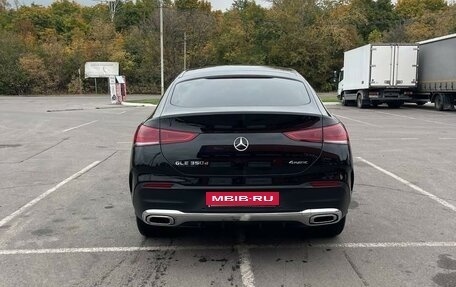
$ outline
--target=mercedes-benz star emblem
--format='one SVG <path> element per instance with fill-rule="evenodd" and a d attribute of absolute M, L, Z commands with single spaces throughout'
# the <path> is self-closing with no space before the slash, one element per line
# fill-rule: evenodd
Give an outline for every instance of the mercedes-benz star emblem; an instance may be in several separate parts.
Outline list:
<path fill-rule="evenodd" d="M 234 141 L 234 146 L 236 150 L 241 151 L 241 152 L 246 150 L 247 149 L 249 145 L 249 141 L 244 137 L 237 137 Z"/>

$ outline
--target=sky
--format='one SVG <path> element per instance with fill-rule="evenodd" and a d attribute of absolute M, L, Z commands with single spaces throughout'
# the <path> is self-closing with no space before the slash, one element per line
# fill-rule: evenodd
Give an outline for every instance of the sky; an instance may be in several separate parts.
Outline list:
<path fill-rule="evenodd" d="M 221 10 L 223 11 L 231 7 L 231 5 L 233 1 L 229 0 L 210 0 L 211 3 L 214 10 Z M 260 0 L 256 0 L 257 4 L 259 4 L 266 7 L 268 6 L 268 3 L 265 1 Z"/>
<path fill-rule="evenodd" d="M 231 5 L 233 1 L 231 0 L 210 0 L 211 3 L 214 10 L 221 10 L 223 11 L 231 7 Z M 41 5 L 45 5 L 45 6 L 49 5 L 54 1 L 52 0 L 19 0 L 21 4 L 28 5 L 29 5 L 33 2 L 36 4 Z M 83 5 L 93 5 L 102 1 L 90 0 L 73 0 L 76 2 Z M 261 5 L 267 7 L 268 5 L 267 1 L 261 0 L 257 0 L 256 2 Z M 8 1 L 12 4 L 15 2 L 12 0 Z"/>

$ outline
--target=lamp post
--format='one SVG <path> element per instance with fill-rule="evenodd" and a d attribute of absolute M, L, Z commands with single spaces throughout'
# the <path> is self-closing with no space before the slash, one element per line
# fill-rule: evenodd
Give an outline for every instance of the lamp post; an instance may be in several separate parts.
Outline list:
<path fill-rule="evenodd" d="M 187 34 L 188 33 L 184 32 L 184 40 L 183 57 L 183 64 L 184 72 L 187 68 Z"/>
<path fill-rule="evenodd" d="M 165 95 L 164 94 L 164 53 L 163 34 L 163 0 L 160 0 L 160 52 L 161 72 L 161 96 Z"/>

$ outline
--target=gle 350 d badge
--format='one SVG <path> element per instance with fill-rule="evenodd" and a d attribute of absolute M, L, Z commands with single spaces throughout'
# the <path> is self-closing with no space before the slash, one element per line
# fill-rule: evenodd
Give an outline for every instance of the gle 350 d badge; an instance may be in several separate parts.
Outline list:
<path fill-rule="evenodd" d="M 176 166 L 193 166 L 191 167 L 198 166 L 209 166 L 209 162 L 208 161 L 192 160 L 184 160 L 182 161 L 175 161 L 174 164 Z"/>

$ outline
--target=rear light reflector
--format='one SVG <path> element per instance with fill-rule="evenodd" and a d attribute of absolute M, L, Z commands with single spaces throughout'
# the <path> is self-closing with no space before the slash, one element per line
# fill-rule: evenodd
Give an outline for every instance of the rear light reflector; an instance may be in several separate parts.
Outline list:
<path fill-rule="evenodd" d="M 312 142 L 322 142 L 322 136 L 323 138 L 322 129 L 320 128 L 313 128 L 311 129 L 307 129 L 288 132 L 283 133 L 287 136 L 287 137 L 293 140 L 299 141 Z"/>
<path fill-rule="evenodd" d="M 312 187 L 319 188 L 338 187 L 342 186 L 341 185 L 341 182 L 339 181 L 314 181 L 310 182 L 310 184 Z"/>
<path fill-rule="evenodd" d="M 325 143 L 344 144 L 348 144 L 349 138 L 348 139 L 348 134 L 344 126 L 340 123 L 339 123 L 335 125 L 327 126 L 323 127 L 323 140 Z"/>
<path fill-rule="evenodd" d="M 143 185 L 144 188 L 151 189 L 170 189 L 174 184 L 170 182 L 148 182 Z"/>
<path fill-rule="evenodd" d="M 180 131 L 161 129 L 150 127 L 144 125 L 140 125 L 137 130 L 135 136 L 134 140 L 134 144 L 138 146 L 153 145 L 162 144 L 181 143 L 191 141 L 199 134 L 190 132 Z"/>

